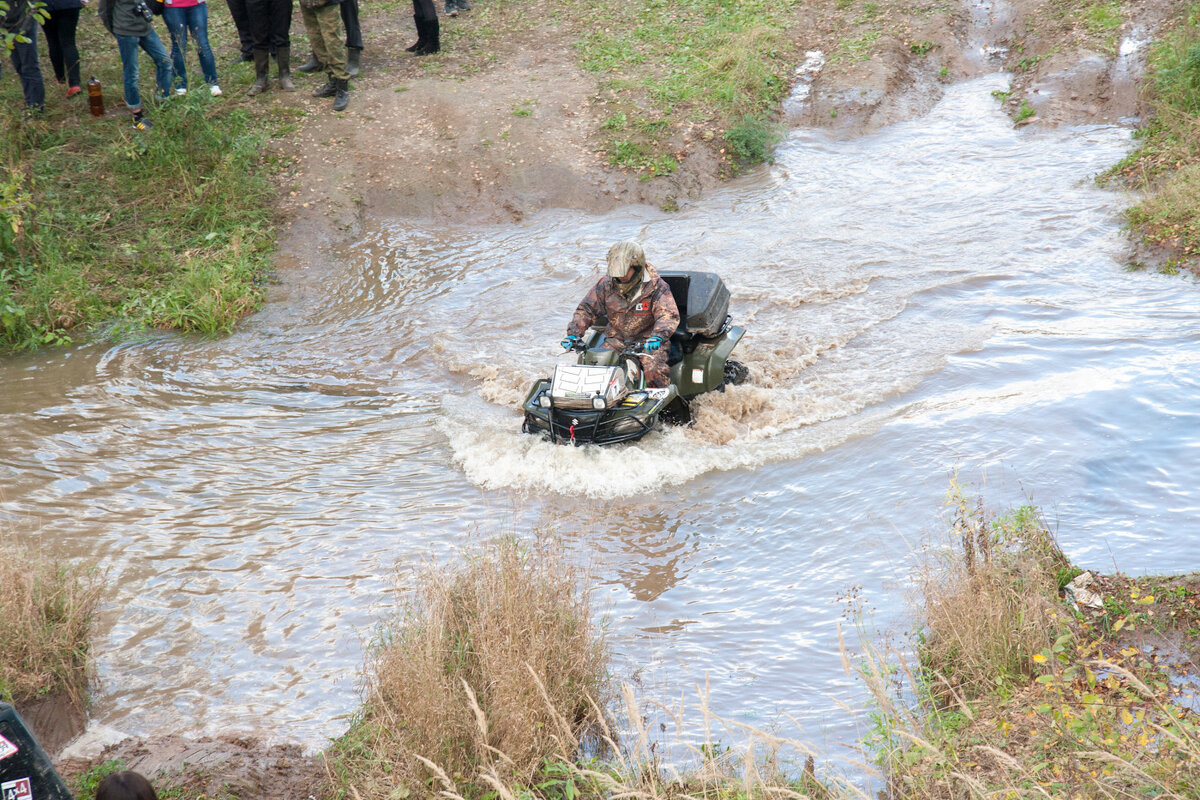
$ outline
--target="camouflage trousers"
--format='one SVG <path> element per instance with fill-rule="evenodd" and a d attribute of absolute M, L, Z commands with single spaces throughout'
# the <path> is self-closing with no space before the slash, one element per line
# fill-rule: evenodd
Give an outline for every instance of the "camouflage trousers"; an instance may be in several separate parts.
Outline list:
<path fill-rule="evenodd" d="M 666 343 L 653 353 L 639 353 L 638 357 L 640 361 L 645 375 L 646 385 L 651 388 L 667 388 L 670 384 L 670 375 L 668 363 L 669 343 Z M 603 343 L 602 348 L 619 352 L 624 349 L 625 344 L 619 341 L 607 340 Z"/>
<path fill-rule="evenodd" d="M 325 66 L 331 78 L 348 80 L 350 76 L 346 69 L 346 51 L 342 41 L 340 26 L 341 17 L 338 4 L 333 4 L 314 9 L 306 8 L 301 4 L 302 17 L 309 37 L 311 48 L 318 61 Z"/>

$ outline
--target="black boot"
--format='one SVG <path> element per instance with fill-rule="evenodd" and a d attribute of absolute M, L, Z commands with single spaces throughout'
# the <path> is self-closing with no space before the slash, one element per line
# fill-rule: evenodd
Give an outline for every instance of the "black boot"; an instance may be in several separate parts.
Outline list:
<path fill-rule="evenodd" d="M 408 52 L 416 52 L 425 46 L 426 42 L 426 31 L 424 22 L 418 17 L 414 15 L 414 23 L 418 36 L 418 40 L 412 45 L 404 49 Z"/>
<path fill-rule="evenodd" d="M 256 76 L 255 82 L 253 83 L 248 92 L 248 96 L 254 96 L 260 94 L 268 88 L 269 77 L 270 55 L 267 49 L 254 49 L 253 54 Z"/>
<path fill-rule="evenodd" d="M 310 51 L 309 59 L 302 65 L 297 68 L 297 71 L 306 74 L 322 71 L 324 67 L 313 52 Z"/>
<path fill-rule="evenodd" d="M 344 111 L 348 105 L 349 98 L 348 79 L 338 79 L 334 81 L 335 85 L 335 91 L 333 109 L 336 112 Z"/>
<path fill-rule="evenodd" d="M 290 72 L 290 46 L 277 48 L 276 54 L 279 88 L 283 91 L 290 92 L 295 91 L 295 86 L 291 79 Z"/>
<path fill-rule="evenodd" d="M 420 56 L 439 53 L 440 49 L 440 25 L 437 19 L 425 22 L 427 39 L 425 46 L 414 53 Z"/>
<path fill-rule="evenodd" d="M 332 73 L 327 73 L 328 77 L 326 84 L 314 90 L 312 96 L 318 98 L 334 97 L 337 92 L 337 82 Z"/>
<path fill-rule="evenodd" d="M 362 48 L 347 48 L 347 60 L 346 67 L 348 74 L 352 77 L 357 77 L 360 73 L 360 63 Z"/>

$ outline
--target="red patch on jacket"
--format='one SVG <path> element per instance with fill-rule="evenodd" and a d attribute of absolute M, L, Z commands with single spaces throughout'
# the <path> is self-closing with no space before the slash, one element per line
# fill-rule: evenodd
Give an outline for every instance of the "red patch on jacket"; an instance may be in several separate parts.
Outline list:
<path fill-rule="evenodd" d="M 649 300 L 642 300 L 635 304 L 632 310 L 634 314 L 649 314 L 651 310 L 651 304 Z"/>

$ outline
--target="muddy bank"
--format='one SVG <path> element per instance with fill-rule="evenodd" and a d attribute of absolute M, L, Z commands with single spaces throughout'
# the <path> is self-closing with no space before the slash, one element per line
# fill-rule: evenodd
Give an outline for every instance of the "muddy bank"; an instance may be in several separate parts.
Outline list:
<path fill-rule="evenodd" d="M 266 101 L 301 104 L 307 113 L 288 154 L 296 159 L 282 183 L 280 212 L 288 222 L 284 253 L 301 254 L 322 240 L 356 234 L 363 217 L 424 219 L 431 223 L 509 223 L 548 207 L 600 211 L 635 202 L 677 209 L 738 171 L 716 126 L 702 120 L 680 118 L 662 134 L 678 163 L 672 174 L 647 180 L 648 174 L 614 167 L 604 149 L 604 125 L 619 102 L 603 76 L 580 67 L 578 30 L 554 17 L 543 2 L 518 15 L 502 4 L 443 22 L 444 51 L 434 58 L 416 59 L 395 46 L 413 39 L 411 18 L 401 9 L 368 17 L 369 42 L 348 115 L 334 116 L 304 92 Z M 787 80 L 804 85 L 802 101 L 786 103 L 781 125 L 821 126 L 844 138 L 927 112 L 951 82 L 997 71 L 1013 72 L 1012 88 L 1001 99 L 1021 124 L 1051 125 L 1129 121 L 1140 115 L 1138 87 L 1145 45 L 1179 4 L 1150 0 L 1121 6 L 1121 17 L 1095 21 L 1086 14 L 1065 15 L 1051 0 L 976 1 L 965 4 L 820 3 L 796 9 L 781 40 L 791 62 L 800 67 L 807 55 L 819 54 L 819 68 L 805 75 L 799 68 Z"/>
<path fill-rule="evenodd" d="M 131 739 L 107 748 L 99 758 L 68 758 L 57 763 L 58 770 L 69 786 L 74 786 L 79 776 L 102 763 L 119 760 L 125 767 L 151 778 L 161 796 L 168 790 L 176 797 L 195 798 L 240 797 L 267 800 L 306 800 L 325 796 L 326 776 L 324 763 L 320 756 L 307 755 L 294 745 L 265 745 L 258 740 L 238 737 L 191 740 L 178 737 L 164 737 L 145 741 Z"/>

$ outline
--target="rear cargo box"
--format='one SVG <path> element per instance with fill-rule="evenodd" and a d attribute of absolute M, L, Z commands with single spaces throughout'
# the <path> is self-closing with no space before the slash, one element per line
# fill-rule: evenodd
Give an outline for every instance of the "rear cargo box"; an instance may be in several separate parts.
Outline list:
<path fill-rule="evenodd" d="M 709 337 L 718 335 L 728 315 L 730 294 L 719 275 L 707 272 L 687 271 L 664 271 L 659 274 L 670 286 L 681 316 L 680 333 L 689 333 Z"/>

